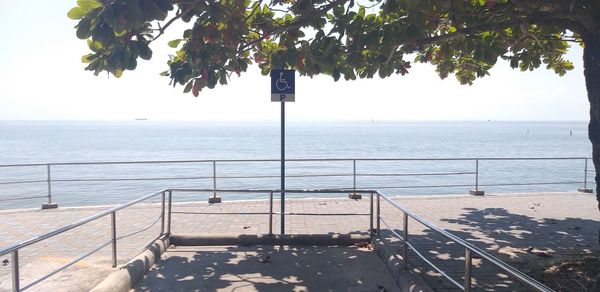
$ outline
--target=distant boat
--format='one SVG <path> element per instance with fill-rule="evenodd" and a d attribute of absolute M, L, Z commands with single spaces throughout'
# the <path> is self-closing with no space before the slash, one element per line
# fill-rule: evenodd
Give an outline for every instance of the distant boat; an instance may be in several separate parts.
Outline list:
<path fill-rule="evenodd" d="M 146 118 L 135 118 L 136 121 L 145 121 L 149 119 Z"/>

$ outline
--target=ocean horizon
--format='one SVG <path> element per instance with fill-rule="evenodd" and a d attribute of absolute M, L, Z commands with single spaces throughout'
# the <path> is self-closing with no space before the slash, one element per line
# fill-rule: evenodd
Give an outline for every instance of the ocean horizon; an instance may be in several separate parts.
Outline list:
<path fill-rule="evenodd" d="M 591 157 L 591 145 L 587 137 L 587 121 L 380 121 L 291 121 L 286 124 L 286 159 L 377 159 L 386 158 L 421 159 L 430 158 Z M 38 163 L 181 160 L 280 159 L 280 126 L 278 121 L 224 122 L 131 120 L 127 121 L 0 121 L 0 165 Z M 212 163 L 178 163 L 153 165 L 61 165 L 52 167 L 52 197 L 62 206 L 77 206 L 121 203 L 167 187 L 212 188 Z M 390 194 L 407 195 L 450 194 L 466 193 L 474 182 L 474 162 L 469 160 L 433 161 L 361 161 L 356 164 L 357 188 L 383 188 Z M 534 161 L 484 160 L 479 162 L 479 182 L 490 192 L 575 191 L 584 179 L 584 161 L 580 159 L 568 160 L 539 160 Z M 353 164 L 349 161 L 288 162 L 286 188 L 353 188 Z M 43 196 L 46 192 L 46 167 L 0 168 L 0 209 L 38 207 L 43 199 L 9 200 L 18 197 Z M 243 188 L 278 189 L 279 162 L 217 163 L 217 188 Z M 224 194 L 223 200 L 250 199 L 259 198 L 241 194 Z M 206 199 L 206 194 L 191 194 L 177 198 L 185 201 Z M 23 180 L 37 182 L 11 184 Z M 592 186 L 593 174 L 587 185 Z M 519 185 L 515 183 L 536 183 Z"/>

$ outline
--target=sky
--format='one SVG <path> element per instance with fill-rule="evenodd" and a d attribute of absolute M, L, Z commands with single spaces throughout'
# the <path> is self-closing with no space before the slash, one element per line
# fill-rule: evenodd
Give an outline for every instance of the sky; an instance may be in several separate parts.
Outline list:
<path fill-rule="evenodd" d="M 79 58 L 88 52 L 85 42 L 76 38 L 74 26 L 78 23 L 66 17 L 67 11 L 75 5 L 75 0 L 45 0 L 11 1 L 1 0 L 0 8 L 0 120 L 132 120 L 138 118 L 173 121 L 275 121 L 279 119 L 279 104 L 270 101 L 270 85 L 268 76 L 261 76 L 255 66 L 240 77 L 233 77 L 228 86 L 218 86 L 212 90 L 205 89 L 198 97 L 182 93 L 183 87 L 169 87 L 169 78 L 158 75 L 167 68 L 166 62 L 172 50 L 165 42 L 179 37 L 184 26 L 173 26 L 172 31 L 153 44 L 153 59 L 149 61 L 140 60 L 136 71 L 128 71 L 119 79 L 102 74 L 97 77 L 85 69 Z M 575 63 L 575 69 L 561 77 L 543 68 L 528 73 L 510 69 L 507 62 L 499 61 L 490 76 L 477 80 L 473 86 L 460 85 L 453 75 L 442 81 L 436 74 L 433 66 L 426 64 L 415 64 L 408 75 L 346 82 L 342 81 L 334 82 L 330 76 L 296 77 L 296 102 L 286 104 L 286 119 L 300 121 L 323 120 L 455 120 L 459 121 L 472 120 L 553 120 L 584 121 L 588 119 L 589 104 L 586 95 L 582 64 L 582 49 L 575 45 L 566 57 Z"/>

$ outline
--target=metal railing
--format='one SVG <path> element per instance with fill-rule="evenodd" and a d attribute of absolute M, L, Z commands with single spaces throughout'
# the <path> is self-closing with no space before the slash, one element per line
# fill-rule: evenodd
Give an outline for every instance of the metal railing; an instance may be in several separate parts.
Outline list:
<path fill-rule="evenodd" d="M 379 192 L 376 192 L 377 199 L 376 212 L 377 224 L 374 232 L 379 237 L 382 223 L 386 226 L 391 234 L 402 242 L 402 254 L 404 269 L 408 269 L 408 259 L 409 249 L 413 251 L 417 256 L 452 284 L 463 291 L 472 291 L 473 287 L 472 282 L 472 262 L 473 254 L 477 255 L 481 258 L 518 281 L 527 287 L 537 291 L 549 292 L 553 290 L 541 283 L 479 248 L 451 233 L 444 229 L 440 228 L 414 213 L 404 206 L 387 196 Z M 463 247 L 465 252 L 464 261 L 464 282 L 462 285 L 439 267 L 425 257 L 422 252 L 418 250 L 416 246 L 410 242 L 408 221 L 409 217 L 440 235 L 458 244 Z M 403 220 L 402 235 L 398 234 L 393 227 L 384 220 L 381 214 L 381 198 L 394 207 L 402 212 Z"/>
<path fill-rule="evenodd" d="M 171 232 L 172 220 L 172 204 L 174 192 L 216 192 L 225 193 L 229 192 L 244 193 L 269 193 L 269 234 L 273 234 L 273 194 L 281 190 L 256 190 L 244 189 L 240 190 L 214 189 L 164 189 L 102 212 L 34 238 L 22 242 L 7 248 L 0 250 L 0 256 L 11 254 L 12 260 L 12 283 L 13 291 L 22 291 L 28 289 L 46 279 L 69 267 L 100 250 L 110 244 L 112 248 L 112 264 L 113 268 L 117 266 L 117 250 L 116 215 L 118 211 L 160 195 L 161 199 L 160 205 L 161 209 L 160 217 L 161 221 L 161 227 L 159 237 L 164 235 L 169 236 Z M 474 253 L 481 258 L 528 287 L 537 291 L 552 291 L 551 289 L 498 259 L 485 251 L 469 243 L 447 231 L 438 227 L 419 216 L 388 196 L 377 190 L 343 189 L 326 189 L 322 190 L 285 190 L 285 193 L 301 193 L 316 194 L 357 192 L 370 195 L 369 208 L 369 234 L 379 237 L 382 223 L 387 226 L 388 230 L 403 243 L 402 256 L 406 268 L 409 249 L 411 250 L 445 278 L 457 287 L 465 291 L 472 291 L 472 258 Z M 19 272 L 19 250 L 53 237 L 109 215 L 111 215 L 111 239 L 97 248 L 70 262 L 42 277 L 33 281 L 25 286 L 21 287 Z M 409 240 L 408 219 L 413 219 L 426 227 L 464 247 L 465 257 L 464 284 L 459 283 L 430 261 L 426 259 L 423 255 Z M 398 234 L 394 228 L 387 223 L 381 214 L 381 198 L 403 214 L 403 235 Z M 373 200 L 376 195 L 376 206 Z M 285 217 L 285 212 L 280 214 Z M 283 231 L 286 226 L 281 226 Z"/>
<path fill-rule="evenodd" d="M 531 157 L 513 158 L 490 157 L 486 158 L 354 158 L 312 159 L 287 159 L 286 162 L 347 162 L 352 163 L 352 169 L 346 173 L 313 173 L 287 174 L 286 178 L 319 178 L 329 177 L 333 178 L 352 177 L 352 189 L 358 189 L 357 177 L 429 177 L 474 175 L 472 183 L 447 184 L 393 185 L 361 186 L 362 187 L 378 189 L 414 189 L 437 188 L 472 188 L 477 192 L 482 187 L 498 187 L 517 186 L 582 184 L 583 187 L 578 190 L 588 190 L 588 175 L 595 175 L 595 170 L 588 167 L 588 157 Z M 265 175 L 220 175 L 218 171 L 218 164 L 245 163 L 257 163 L 280 162 L 276 159 L 224 159 L 220 160 L 175 160 L 153 161 L 119 161 L 97 162 L 77 162 L 30 164 L 10 164 L 0 165 L 0 169 L 12 168 L 39 167 L 45 168 L 45 179 L 0 181 L 0 186 L 46 183 L 46 194 L 30 196 L 1 198 L 0 201 L 7 201 L 26 200 L 38 198 L 46 198 L 46 204 L 54 204 L 53 183 L 115 182 L 152 181 L 203 180 L 212 182 L 212 189 L 217 189 L 218 181 L 232 179 L 258 179 L 279 178 L 279 174 Z M 496 183 L 481 184 L 480 177 L 481 171 L 479 162 L 486 161 L 550 161 L 552 160 L 583 161 L 583 179 L 575 181 L 543 181 Z M 212 175 L 175 177 L 171 176 L 161 177 L 73 178 L 55 178 L 52 171 L 57 167 L 74 166 L 127 165 L 148 165 L 150 164 L 208 164 L 211 168 Z M 432 172 L 386 173 L 361 172 L 357 171 L 357 164 L 367 162 L 435 162 L 452 161 L 474 162 L 473 170 Z M 216 190 L 213 194 L 213 199 L 217 196 Z"/>

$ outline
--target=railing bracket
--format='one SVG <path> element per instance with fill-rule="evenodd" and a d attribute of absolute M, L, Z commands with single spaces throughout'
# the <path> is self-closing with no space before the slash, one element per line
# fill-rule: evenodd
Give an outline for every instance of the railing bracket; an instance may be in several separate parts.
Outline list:
<path fill-rule="evenodd" d="M 210 204 L 217 203 L 221 203 L 222 201 L 221 197 L 219 196 L 211 196 L 213 197 L 209 197 L 208 202 Z"/>
<path fill-rule="evenodd" d="M 349 193 L 348 196 L 348 198 L 355 200 L 362 199 L 362 194 L 358 193 Z"/>
<path fill-rule="evenodd" d="M 41 208 L 42 210 L 49 209 L 54 209 L 58 208 L 58 204 L 57 202 L 53 202 L 51 203 L 43 203 Z"/>
<path fill-rule="evenodd" d="M 485 192 L 481 190 L 470 190 L 469 193 L 470 195 L 477 196 L 484 196 L 485 194 Z"/>

